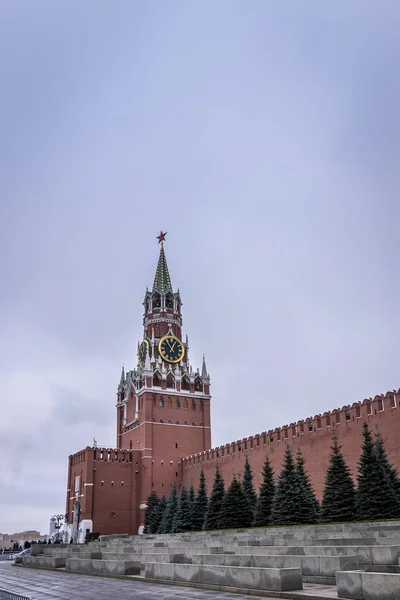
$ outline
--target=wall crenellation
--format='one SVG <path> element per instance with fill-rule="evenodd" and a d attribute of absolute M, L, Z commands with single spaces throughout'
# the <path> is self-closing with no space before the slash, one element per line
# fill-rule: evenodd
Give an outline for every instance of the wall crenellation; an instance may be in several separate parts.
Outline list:
<path fill-rule="evenodd" d="M 244 453 L 260 447 L 279 445 L 283 443 L 293 442 L 304 436 L 333 435 L 336 431 L 339 435 L 341 427 L 358 419 L 370 420 L 389 417 L 392 410 L 397 409 L 400 402 L 400 390 L 395 390 L 359 401 L 319 414 L 278 427 L 231 442 L 181 459 L 182 467 L 187 468 L 202 463 L 220 459 L 239 453 Z"/>
<path fill-rule="evenodd" d="M 85 449 L 69 456 L 71 466 L 75 466 L 87 462 L 87 454 L 88 452 L 92 453 L 93 459 L 94 461 L 113 462 L 132 462 L 133 453 L 138 452 L 137 450 L 127 449 L 120 449 L 108 447 L 91 447 L 87 446 Z"/>

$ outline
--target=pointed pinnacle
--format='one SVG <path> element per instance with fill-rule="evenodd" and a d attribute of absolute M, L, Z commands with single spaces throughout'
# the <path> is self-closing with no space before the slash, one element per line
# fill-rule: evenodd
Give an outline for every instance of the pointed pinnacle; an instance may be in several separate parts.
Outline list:
<path fill-rule="evenodd" d="M 122 367 L 120 383 L 120 385 L 124 383 L 125 383 L 125 376 L 124 365 L 123 363 Z"/>
<path fill-rule="evenodd" d="M 203 358 L 202 369 L 201 376 L 202 378 L 206 378 L 208 377 L 206 365 L 205 358 L 205 354 L 203 354 Z"/>
<path fill-rule="evenodd" d="M 152 291 L 162 293 L 172 292 L 172 286 L 169 272 L 164 250 L 163 244 L 161 244 L 159 258 L 158 262 Z"/>

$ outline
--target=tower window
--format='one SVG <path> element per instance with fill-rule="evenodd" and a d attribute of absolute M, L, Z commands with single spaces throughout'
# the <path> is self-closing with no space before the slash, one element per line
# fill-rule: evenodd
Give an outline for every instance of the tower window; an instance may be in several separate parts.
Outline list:
<path fill-rule="evenodd" d="M 157 372 L 156 372 L 153 377 L 153 386 L 156 387 L 161 387 L 162 383 L 162 380 L 160 374 Z"/>
<path fill-rule="evenodd" d="M 182 380 L 182 385 L 181 383 L 182 390 L 190 391 L 190 382 L 189 378 L 185 375 Z"/>
<path fill-rule="evenodd" d="M 178 398 L 176 401 L 176 408 L 180 409 L 181 405 L 180 406 L 180 401 Z"/>
<path fill-rule="evenodd" d="M 196 409 L 196 405 L 195 401 L 192 401 L 192 410 L 195 411 Z"/>
<path fill-rule="evenodd" d="M 200 378 L 198 376 L 195 380 L 195 391 L 202 391 L 202 382 Z"/>
<path fill-rule="evenodd" d="M 173 296 L 172 298 L 171 294 L 167 294 L 165 301 L 165 305 L 167 309 L 173 309 Z"/>
<path fill-rule="evenodd" d="M 161 297 L 158 293 L 153 296 L 153 307 L 156 308 L 161 308 Z"/>
<path fill-rule="evenodd" d="M 176 441 L 175 446 L 176 450 L 178 448 L 178 444 Z"/>
<path fill-rule="evenodd" d="M 159 400 L 159 405 L 160 407 L 164 407 L 164 400 L 162 396 L 161 396 Z"/>
<path fill-rule="evenodd" d="M 173 375 L 170 372 L 167 376 L 166 383 L 166 387 L 169 388 L 175 388 L 175 383 Z"/>

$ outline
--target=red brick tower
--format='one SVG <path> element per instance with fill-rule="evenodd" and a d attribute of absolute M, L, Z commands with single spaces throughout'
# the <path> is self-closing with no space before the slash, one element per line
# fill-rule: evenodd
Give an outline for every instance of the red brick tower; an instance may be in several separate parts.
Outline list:
<path fill-rule="evenodd" d="M 179 480 L 181 471 L 180 464 L 181 457 L 204 451 L 211 447 L 210 404 L 210 381 L 204 358 L 201 370 L 194 371 L 189 361 L 188 337 L 183 342 L 182 333 L 182 305 L 179 290 L 174 293 L 164 251 L 165 233 L 159 235 L 160 253 L 152 291 L 146 290 L 144 299 L 143 338 L 138 345 L 138 358 L 136 367 L 125 374 L 123 367 L 117 394 L 117 449 L 140 451 L 140 498 L 142 507 L 152 488 L 160 495 L 168 495 L 173 482 Z"/>

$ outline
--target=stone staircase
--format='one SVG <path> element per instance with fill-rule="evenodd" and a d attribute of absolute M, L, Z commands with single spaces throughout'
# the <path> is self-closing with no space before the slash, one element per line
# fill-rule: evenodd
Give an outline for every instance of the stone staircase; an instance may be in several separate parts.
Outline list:
<path fill-rule="evenodd" d="M 64 569 L 71 572 L 117 576 L 139 576 L 152 581 L 164 581 L 211 586 L 216 586 L 281 593 L 291 592 L 290 597 L 302 597 L 309 585 L 314 584 L 314 590 L 328 586 L 329 594 L 316 596 L 322 598 L 352 598 L 358 600 L 400 600 L 400 522 L 392 522 L 277 528 L 266 528 L 142 536 L 102 536 L 99 541 L 81 545 L 34 546 L 32 556 L 22 558 L 22 564 L 30 567 Z"/>

